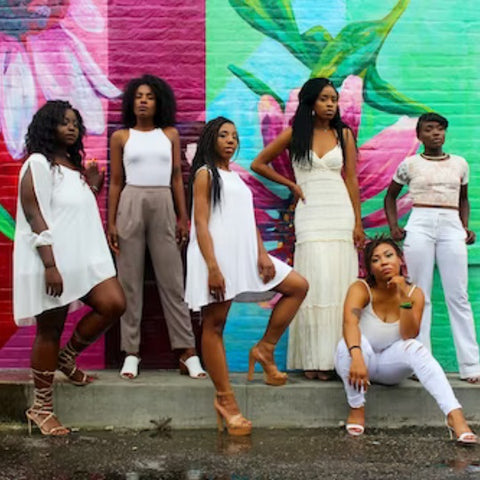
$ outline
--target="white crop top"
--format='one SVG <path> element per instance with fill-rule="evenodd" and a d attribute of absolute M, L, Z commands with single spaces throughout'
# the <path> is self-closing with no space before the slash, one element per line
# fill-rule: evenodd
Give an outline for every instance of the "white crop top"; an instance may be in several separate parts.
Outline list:
<path fill-rule="evenodd" d="M 456 155 L 450 155 L 448 159 L 439 161 L 426 160 L 419 154 L 408 157 L 400 163 L 393 178 L 396 183 L 409 186 L 409 192 L 414 204 L 420 204 L 445 207 L 459 207 L 460 186 L 468 184 L 469 176 L 469 168 L 468 164 L 464 158 Z"/>
<path fill-rule="evenodd" d="M 400 334 L 399 324 L 399 320 L 395 322 L 384 322 L 374 313 L 372 302 L 372 295 L 370 287 L 366 281 L 362 279 L 360 279 L 365 285 L 369 293 L 370 301 L 361 311 L 359 325 L 362 335 L 366 337 L 375 352 L 380 352 L 402 338 Z M 417 286 L 413 285 L 409 292 L 409 298 Z"/>
<path fill-rule="evenodd" d="M 134 186 L 170 186 L 171 182 L 172 164 L 172 145 L 170 140 L 160 128 L 149 131 L 141 131 L 133 129 L 129 129 L 129 137 L 124 147 L 123 156 L 123 162 L 126 180 L 126 184 Z"/>

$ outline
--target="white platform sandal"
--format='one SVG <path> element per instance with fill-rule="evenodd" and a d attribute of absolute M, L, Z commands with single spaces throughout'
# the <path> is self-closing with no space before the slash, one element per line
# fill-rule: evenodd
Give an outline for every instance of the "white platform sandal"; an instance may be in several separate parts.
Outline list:
<path fill-rule="evenodd" d="M 353 423 L 347 423 L 346 426 L 346 430 L 349 435 L 354 436 L 361 436 L 364 432 L 364 426 L 359 424 Z"/>
<path fill-rule="evenodd" d="M 197 355 L 193 355 L 186 359 L 187 360 L 180 359 L 179 363 L 180 369 L 180 373 L 183 375 L 188 375 L 194 379 L 207 379 L 207 374 L 201 365 L 199 357 Z"/>
<path fill-rule="evenodd" d="M 127 355 L 124 361 L 123 366 L 120 372 L 120 376 L 124 379 L 128 380 L 132 380 L 138 376 L 139 364 L 141 360 L 139 356 L 133 355 Z"/>

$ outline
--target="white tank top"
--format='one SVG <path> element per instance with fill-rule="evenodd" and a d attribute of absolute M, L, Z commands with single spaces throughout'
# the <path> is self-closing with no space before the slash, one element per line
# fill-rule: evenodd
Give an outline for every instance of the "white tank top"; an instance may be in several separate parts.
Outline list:
<path fill-rule="evenodd" d="M 366 281 L 362 279 L 360 279 L 365 285 L 369 293 L 370 301 L 361 311 L 359 325 L 362 335 L 366 337 L 375 352 L 380 352 L 391 345 L 396 341 L 401 339 L 399 320 L 391 323 L 382 321 L 374 312 L 372 304 L 372 295 L 370 287 Z M 417 286 L 413 285 L 408 294 L 409 298 Z"/>
<path fill-rule="evenodd" d="M 133 129 L 129 129 L 129 137 L 124 147 L 123 158 L 123 162 L 126 180 L 126 184 L 134 186 L 170 186 L 171 182 L 172 164 L 172 145 L 170 140 L 165 134 L 162 129 L 158 128 L 150 131 L 141 131 Z"/>

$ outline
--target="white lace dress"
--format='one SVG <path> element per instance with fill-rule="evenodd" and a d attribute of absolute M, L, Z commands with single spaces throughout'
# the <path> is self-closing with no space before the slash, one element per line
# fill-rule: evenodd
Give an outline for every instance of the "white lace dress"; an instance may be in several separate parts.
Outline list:
<path fill-rule="evenodd" d="M 321 158 L 312 152 L 312 168 L 302 168 L 294 165 L 297 184 L 302 188 L 307 202 L 298 202 L 295 214 L 296 243 L 295 247 L 294 268 L 309 281 L 310 287 L 307 295 L 290 327 L 287 365 L 289 369 L 316 370 L 330 370 L 334 368 L 334 352 L 342 333 L 342 319 L 343 303 L 348 287 L 358 277 L 358 257 L 353 243 L 354 213 L 350 198 L 341 174 L 343 160 L 341 148 L 338 144 Z"/>

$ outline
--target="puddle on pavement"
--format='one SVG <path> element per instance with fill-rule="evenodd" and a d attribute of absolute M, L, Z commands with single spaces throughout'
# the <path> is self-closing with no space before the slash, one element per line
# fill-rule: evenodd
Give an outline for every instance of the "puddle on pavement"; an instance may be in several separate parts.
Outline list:
<path fill-rule="evenodd" d="M 480 475 L 480 461 L 473 461 L 470 459 L 455 458 L 455 459 L 446 460 L 440 464 L 440 466 L 450 468 L 456 471 L 468 473 L 472 473 Z"/>

